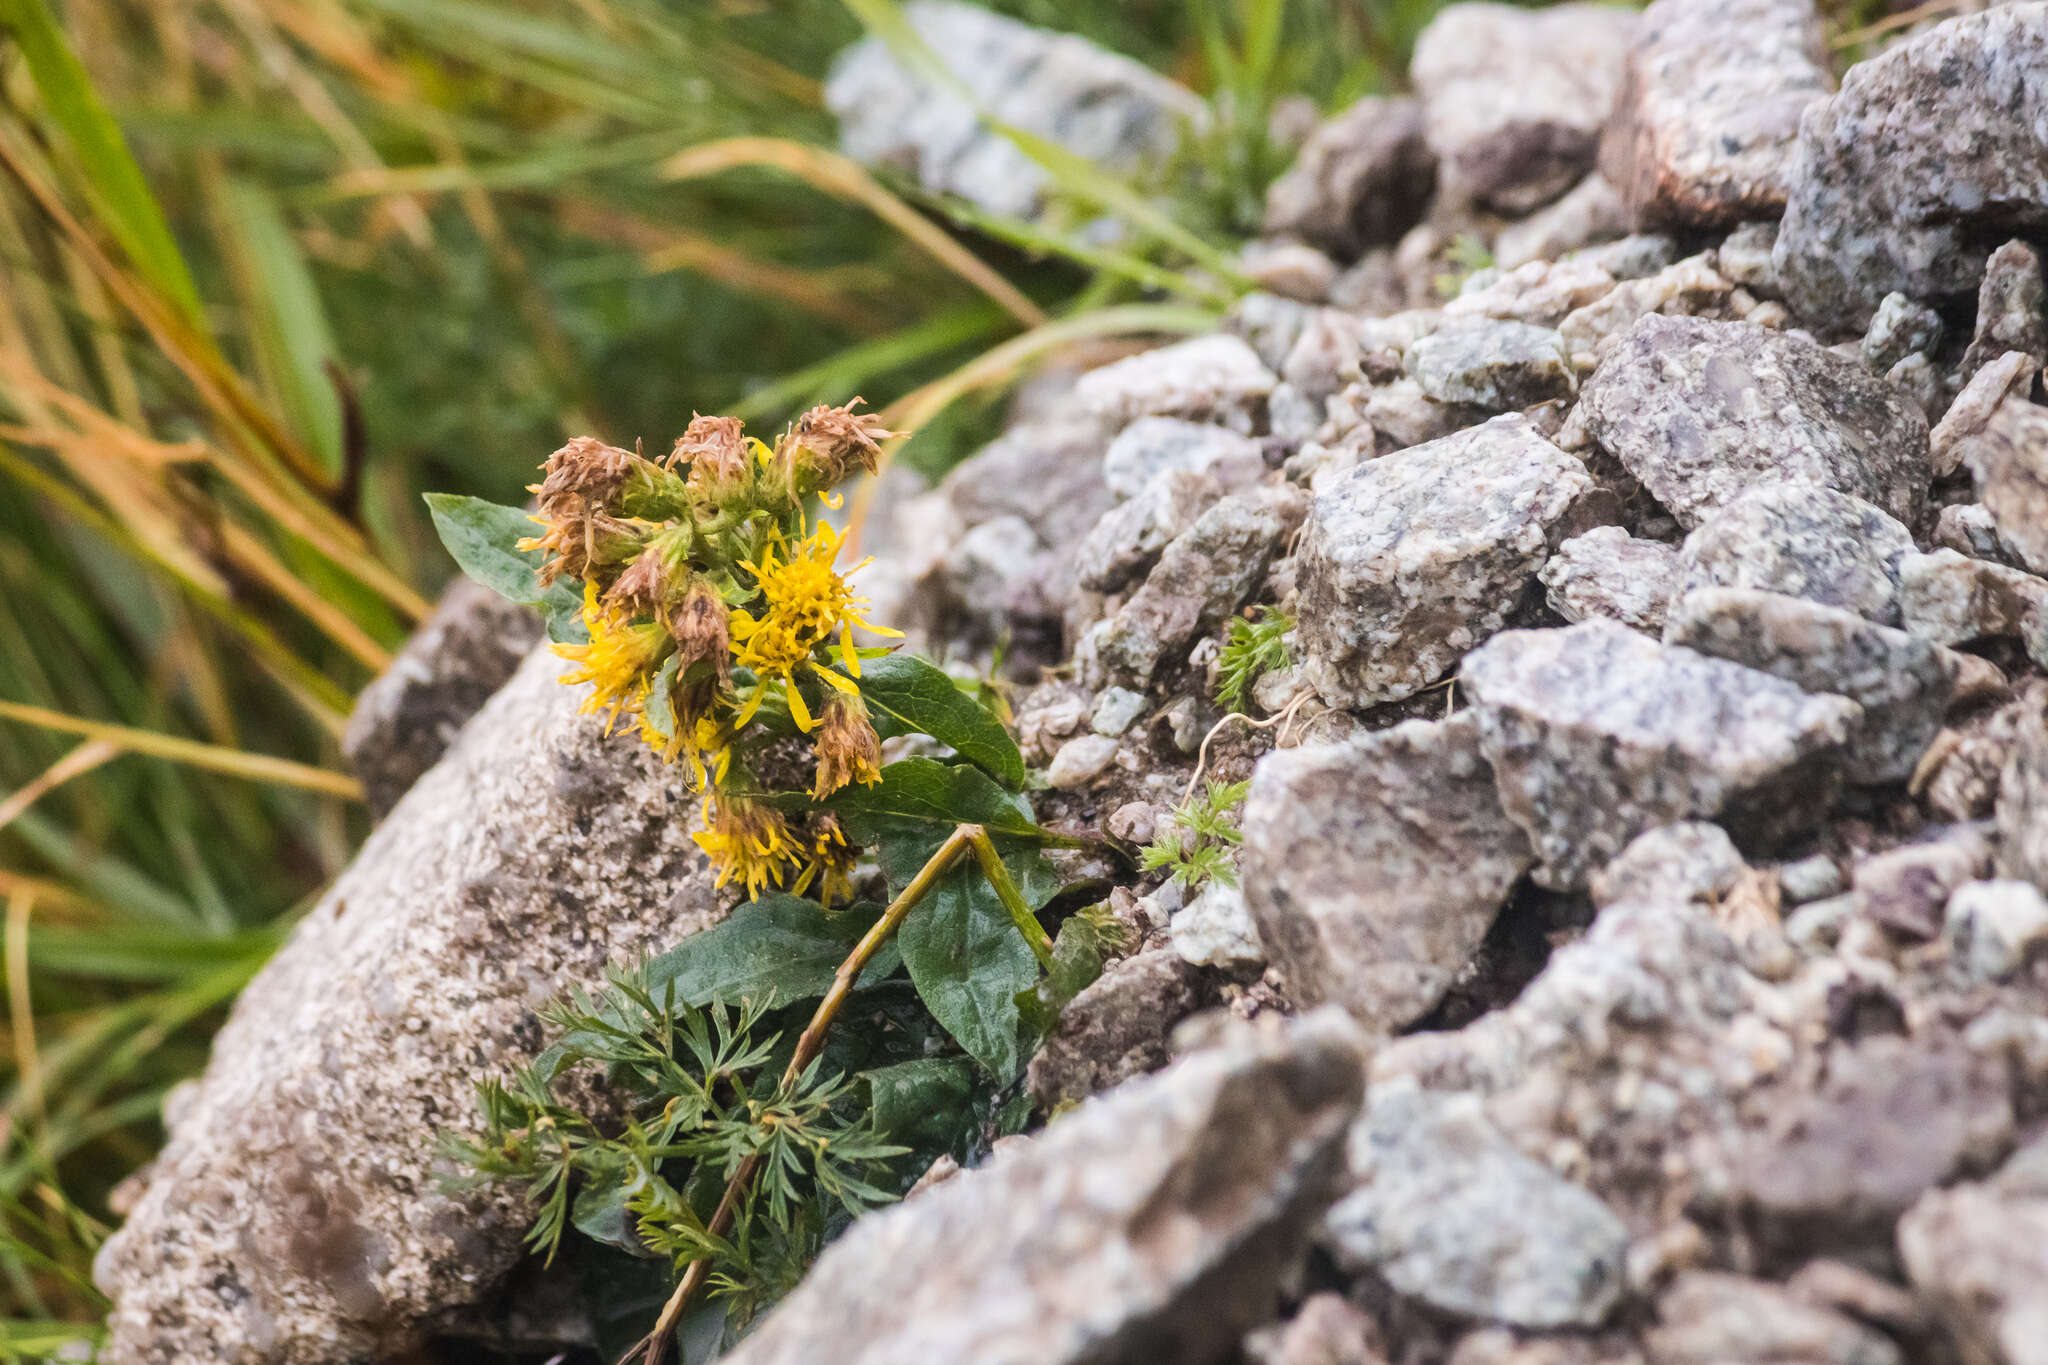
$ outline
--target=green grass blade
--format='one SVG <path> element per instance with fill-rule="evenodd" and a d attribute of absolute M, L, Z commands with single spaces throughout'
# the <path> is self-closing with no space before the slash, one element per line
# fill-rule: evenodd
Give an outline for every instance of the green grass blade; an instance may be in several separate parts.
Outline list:
<path fill-rule="evenodd" d="M 330 474 L 342 471 L 340 399 L 323 366 L 337 359 L 337 348 L 316 283 L 274 199 L 264 189 L 234 180 L 224 189 L 222 207 L 234 266 L 242 282 L 255 325 L 251 337 L 260 368 L 298 436 L 319 454 Z"/>

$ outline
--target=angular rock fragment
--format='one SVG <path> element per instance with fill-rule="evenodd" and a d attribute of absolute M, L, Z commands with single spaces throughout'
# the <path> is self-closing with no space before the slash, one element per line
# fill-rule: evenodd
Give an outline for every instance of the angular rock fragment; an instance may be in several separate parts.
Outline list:
<path fill-rule="evenodd" d="M 1591 888 L 1596 906 L 1632 901 L 1670 905 L 1716 904 L 1733 889 L 1748 868 L 1729 836 L 1718 826 L 1702 822 L 1685 822 L 1652 829 L 1637 837 L 1593 878 Z"/>
<path fill-rule="evenodd" d="M 1950 550 L 1969 558 L 1981 560 L 2005 567 L 2018 567 L 1998 536 L 1995 521 L 1980 503 L 1949 504 L 1941 509 L 1931 538 L 1936 548 Z"/>
<path fill-rule="evenodd" d="M 1288 1322 L 1260 1329 L 1247 1336 L 1244 1349 L 1246 1365 L 1386 1365 L 1382 1335 L 1377 1323 L 1339 1294 L 1325 1291 L 1310 1296 Z"/>
<path fill-rule="evenodd" d="M 2048 93 L 2035 76 L 2048 60 L 2048 7 L 2032 3 L 2005 6 L 1945 21 L 1850 69 L 1838 94 L 1810 105 L 1801 124 L 1799 165 L 1776 246 L 1775 260 L 1792 306 L 1802 316 L 1860 328 L 1883 297 L 1896 290 L 1931 302 L 1975 291 L 1991 248 L 2016 232 L 2036 233 L 2048 226 L 2048 197 L 2041 193 L 2040 168 L 2048 149 Z"/>
<path fill-rule="evenodd" d="M 1082 1105 L 1018 1150 L 937 1185 L 915 1200 L 864 1217 L 823 1253 L 799 1285 L 727 1359 L 734 1365 L 893 1365 L 913 1361 L 1016 1365 L 1139 1365 L 1168 1360 L 1201 1365 L 1230 1358 L 1245 1330 L 1274 1316 L 1279 1292 L 1342 1170 L 1344 1133 L 1360 1101 L 1361 1065 L 1355 1029 L 1324 1014 L 1295 1024 L 1275 1042 L 1233 1045 L 1192 1055 L 1163 1073 Z"/>
<path fill-rule="evenodd" d="M 1636 835 L 1657 825 L 1724 814 L 1731 833 L 1767 838 L 1824 815 L 1829 786 L 1860 708 L 1843 698 L 1810 696 L 1775 677 L 1685 649 L 1661 645 L 1613 622 L 1590 621 L 1564 630 L 1506 631 L 1467 657 L 1460 671 L 1461 691 L 1478 710 L 1483 740 L 1508 815 L 1527 832 L 1542 861 L 1537 880 L 1558 890 L 1580 887 Z"/>
<path fill-rule="evenodd" d="M 1530 1328 L 1597 1327 L 1621 1298 L 1628 1229 L 1597 1197 L 1516 1150 L 1488 1120 L 1478 1097 L 1398 1087 L 1375 1092 L 1368 1113 L 1353 1130 L 1350 1160 L 1359 1185 L 1328 1212 L 1323 1239 L 1347 1268 L 1375 1270 L 1397 1292 L 1461 1317 Z"/>
<path fill-rule="evenodd" d="M 544 631 L 539 614 L 465 578 L 458 578 L 383 674 L 366 686 L 358 697 L 340 746 L 361 782 L 372 815 L 381 818 L 449 747 L 458 731 L 511 676 Z"/>
<path fill-rule="evenodd" d="M 1574 379 L 1556 330 L 1519 322 L 1474 318 L 1452 322 L 1416 342 L 1406 353 L 1406 367 L 1426 395 L 1440 402 L 1466 404 L 1492 412 L 1522 408 L 1570 394 Z"/>
<path fill-rule="evenodd" d="M 1994 638 L 2019 638 L 2036 661 L 2048 666 L 2048 581 L 2024 571 L 1942 549 L 1927 555 L 1909 554 L 1900 561 L 1900 612 L 1904 629 L 1943 646 Z"/>
<path fill-rule="evenodd" d="M 1930 435 L 1930 457 L 1934 476 L 1942 479 L 1962 469 L 1969 445 L 2010 398 L 2025 401 L 2041 365 L 2022 352 L 2009 352 L 1981 366 L 1954 399 Z"/>
<path fill-rule="evenodd" d="M 1171 470 L 1212 476 L 1227 489 L 1254 482 L 1266 471 L 1256 440 L 1221 426 L 1163 417 L 1136 420 L 1117 435 L 1100 459 L 1100 477 L 1114 495 L 1122 499 L 1136 498 L 1160 474 Z"/>
<path fill-rule="evenodd" d="M 2048 281 L 2044 281 L 2042 263 L 2036 249 L 2021 241 L 2008 241 L 1988 258 L 1979 292 L 1976 322 L 1972 340 L 1956 373 L 1966 383 L 1981 367 L 2013 351 L 2027 355 L 2035 367 L 2048 363 Z"/>
<path fill-rule="evenodd" d="M 2048 696 L 2037 690 L 2021 699 L 2011 748 L 2001 774 L 1996 802 L 1996 826 L 1999 839 L 1999 866 L 2003 875 L 2026 879 L 2048 891 Z"/>
<path fill-rule="evenodd" d="M 560 685 L 561 660 L 538 648 L 376 830 L 355 861 L 241 996 L 194 1096 L 179 1106 L 145 1194 L 100 1255 L 95 1277 L 112 1299 L 110 1359 L 128 1365 L 260 1360 L 285 1365 L 333 1365 L 397 1351 L 488 1291 L 516 1263 L 532 1212 L 517 1188 L 440 1192 L 438 1132 L 475 1126 L 474 1084 L 532 1058 L 534 1006 L 571 985 L 597 986 L 608 964 L 668 947 L 719 916 L 705 860 L 689 839 L 696 804 L 685 779 L 629 734 L 604 738 L 601 719 L 578 714 L 586 689 Z"/>
<path fill-rule="evenodd" d="M 975 5 L 915 0 L 903 8 L 912 29 L 995 118 L 1034 133 L 1114 172 L 1127 174 L 1165 161 L 1180 139 L 1182 125 L 1207 117 L 1199 97 L 1141 64 L 1073 36 L 1028 26 Z M 1031 219 L 1040 213 L 1052 181 L 1047 171 L 1008 138 L 984 124 L 975 107 L 957 93 L 900 64 L 882 36 L 869 36 L 840 53 L 825 85 L 825 103 L 841 120 L 841 148 L 857 161 L 901 168 L 933 192 L 958 194 L 992 213 Z"/>
<path fill-rule="evenodd" d="M 1248 434 L 1277 380 L 1245 342 L 1227 333 L 1214 333 L 1133 355 L 1087 373 L 1078 381 L 1073 395 L 1083 412 L 1114 429 L 1148 416 L 1166 416 L 1209 421 Z"/>
<path fill-rule="evenodd" d="M 1056 1029 L 1033 1056 L 1027 1072 L 1027 1087 L 1040 1109 L 1051 1112 L 1165 1065 L 1170 1059 L 1169 1037 L 1174 1026 L 1196 1010 L 1202 999 L 1194 969 L 1170 949 L 1155 949 L 1112 964 L 1062 1010 Z"/>
<path fill-rule="evenodd" d="M 2048 408 L 2009 397 L 1989 417 L 1982 429 L 1962 444 L 1963 459 L 1974 479 L 1980 501 L 1991 516 L 2001 541 L 2029 571 L 2048 574 Z"/>
<path fill-rule="evenodd" d="M 1779 1285 L 1722 1272 L 1695 1270 L 1682 1273 L 1658 1302 L 1658 1325 L 1650 1329 L 1645 1340 L 1652 1365 L 1721 1365 L 1736 1361 L 1776 1365 L 1904 1365 L 1904 1356 L 1886 1336 L 1844 1314 L 1802 1302 Z"/>
<path fill-rule="evenodd" d="M 969 527 L 1007 515 L 1020 518 L 1044 547 L 1070 547 L 1113 502 L 1103 471 L 1104 428 L 1091 420 L 1065 416 L 1015 425 L 952 470 L 939 486 L 946 499 Z"/>
<path fill-rule="evenodd" d="M 1917 522 L 1930 480 L 1926 418 L 1859 364 L 1802 339 L 1742 323 L 1650 315 L 1634 325 L 1585 386 L 1581 405 L 1590 433 L 1689 529 L 1742 494 L 1770 482 L 1826 487 L 1865 499 L 1909 526 Z"/>
<path fill-rule="evenodd" d="M 1904 936 L 1924 941 L 1936 937 L 1941 930 L 1946 906 L 1955 889 L 1990 872 L 1990 850 L 1983 836 L 1967 826 L 1943 836 L 1901 846 L 1858 862 L 1852 876 L 1857 913 Z"/>
<path fill-rule="evenodd" d="M 1525 212 L 1556 198 L 1593 168 L 1600 131 L 1613 101 L 1636 22 L 1635 14 L 1588 4 L 1564 4 L 1536 12 L 1493 3 L 1459 3 L 1442 10 L 1417 39 L 1410 74 L 1424 103 L 1428 144 L 1438 157 L 1441 193 L 1452 202 L 1477 203 L 1506 212 Z"/>
<path fill-rule="evenodd" d="M 1108 511 L 1074 550 L 1074 574 L 1081 587 L 1097 592 L 1116 592 L 1149 570 L 1168 544 L 1189 528 L 1222 494 L 1221 486 L 1209 475 L 1170 469 L 1159 474 L 1135 496 Z"/>
<path fill-rule="evenodd" d="M 1851 782 L 1873 784 L 1906 780 L 1941 726 L 1954 684 L 1954 674 L 1942 651 L 1926 639 L 1868 621 L 1854 613 L 1778 593 L 1711 587 L 1686 594 L 1671 605 L 1664 640 L 1779 677 L 1807 692 L 1845 696 L 1863 709 L 1851 726 L 1842 771 Z"/>
<path fill-rule="evenodd" d="M 1354 260 L 1368 247 L 1393 243 L 1423 216 L 1435 187 L 1436 162 L 1424 138 L 1422 106 L 1413 99 L 1367 96 L 1319 127 L 1303 145 L 1292 168 L 1275 181 L 1268 192 L 1264 224 L 1267 234 L 1293 234 L 1345 261 Z"/>
<path fill-rule="evenodd" d="M 1993 982 L 2005 979 L 2023 970 L 2032 954 L 2048 941 L 2048 899 L 2032 883 L 2014 880 L 1969 881 L 1953 891 L 1946 909 L 1942 935 L 1954 961 L 1968 981 Z"/>
<path fill-rule="evenodd" d="M 1214 880 L 1172 916 L 1168 931 L 1174 951 L 1190 964 L 1233 970 L 1263 965 L 1267 958 L 1258 931 L 1242 891 Z"/>
<path fill-rule="evenodd" d="M 1696 315 L 1719 310 L 1731 293 L 1732 283 L 1713 268 L 1711 254 L 1660 264 L 1640 275 L 1615 272 L 1619 262 L 1608 260 L 1603 265 L 1623 283 L 1601 297 L 1574 310 L 1558 323 L 1559 334 L 1579 369 L 1589 369 L 1609 355 L 1623 337 L 1640 320 L 1653 314 Z M 1616 243 L 1608 254 L 1616 252 L 1627 243 Z"/>
<path fill-rule="evenodd" d="M 1679 553 L 1667 544 L 1631 537 L 1624 528 L 1600 527 L 1564 542 L 1539 572 L 1550 608 L 1571 623 L 1599 617 L 1612 619 L 1653 636 L 1661 636 L 1667 605 L 1679 587 L 1682 569 Z"/>
<path fill-rule="evenodd" d="M 2016 1155 L 1989 1181 L 1928 1192 L 1898 1223 L 1897 1248 L 1913 1285 L 1944 1323 L 1968 1359 L 2010 1365 L 2044 1365 L 2048 1360 L 2048 1300 L 2040 1291 L 2048 1281 L 2048 1140 L 2039 1139 Z"/>
<path fill-rule="evenodd" d="M 1709 228 L 1780 216 L 1785 205 L 1802 111 L 1830 89 L 1820 20 L 1810 0 L 1657 0 L 1645 11 L 1626 64 L 1624 80 L 1600 149 L 1601 170 L 1622 192 L 1638 227 Z"/>
<path fill-rule="evenodd" d="M 1553 545 L 1571 530 L 1576 507 L 1596 487 L 1581 463 L 1538 436 L 1525 418 L 1512 416 L 1360 465 L 1315 499 L 1298 550 L 1299 633 L 1306 675 L 1333 706 L 1360 707 L 1405 696 L 1427 685 L 1505 622 Z"/>
<path fill-rule="evenodd" d="M 1876 374 L 1885 374 L 1911 354 L 1930 355 L 1939 344 L 1944 330 L 1939 313 L 1896 291 L 1880 302 L 1863 337 L 1860 350 L 1866 367 Z"/>
<path fill-rule="evenodd" d="M 1627 209 L 1615 187 L 1596 171 L 1552 204 L 1504 228 L 1494 242 L 1494 255 L 1499 268 L 1510 271 L 1529 262 L 1552 261 L 1585 246 L 1624 235 L 1628 229 Z"/>
<path fill-rule="evenodd" d="M 1602 298 L 1616 286 L 1612 274 L 1591 261 L 1535 261 L 1499 274 L 1491 283 L 1479 288 L 1468 287 L 1442 309 L 1447 326 L 1452 319 L 1493 318 L 1535 325 L 1540 328 L 1553 327 L 1572 312 Z M 1556 337 L 1541 338 L 1522 333 L 1528 344 L 1556 341 Z M 1415 344 L 1419 346 L 1430 338 L 1421 338 Z"/>
<path fill-rule="evenodd" d="M 1182 535 L 1169 544 L 1141 586 L 1110 621 L 1098 653 L 1106 666 L 1144 686 L 1169 655 L 1186 644 L 1198 631 L 1214 628 L 1243 602 L 1263 580 L 1269 566 L 1306 512 L 1306 496 L 1288 484 L 1258 486 L 1215 503 Z"/>
<path fill-rule="evenodd" d="M 1391 1030 L 1418 1018 L 1433 1006 L 1483 939 L 1500 906 L 1531 860 L 1525 836 L 1502 812 L 1471 715 L 1437 723 L 1414 721 L 1343 743 L 1279 750 L 1259 762 L 1243 813 L 1242 884 L 1262 941 L 1296 1001 L 1341 1003 L 1370 1028 Z"/>

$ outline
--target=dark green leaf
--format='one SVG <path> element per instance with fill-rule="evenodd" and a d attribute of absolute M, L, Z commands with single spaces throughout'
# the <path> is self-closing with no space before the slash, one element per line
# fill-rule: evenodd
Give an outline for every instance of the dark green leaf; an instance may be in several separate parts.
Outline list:
<path fill-rule="evenodd" d="M 636 1255 L 650 1255 L 637 1234 L 637 1220 L 627 1203 L 649 1177 L 629 1154 L 613 1149 L 595 1149 L 582 1168 L 583 1183 L 573 1202 L 571 1221 L 579 1231 L 599 1242 Z"/>
<path fill-rule="evenodd" d="M 561 579 L 544 588 L 539 581 L 539 570 L 545 558 L 543 551 L 517 549 L 517 542 L 534 534 L 536 528 L 525 510 L 456 494 L 429 493 L 424 496 L 441 540 L 467 576 L 514 602 L 539 607 L 547 620 L 549 637 L 557 642 L 582 642 L 589 639 L 581 617 L 581 600 L 571 584 Z"/>
<path fill-rule="evenodd" d="M 877 1132 L 891 1140 L 917 1145 L 932 1144 L 949 1145 L 963 1121 L 971 1121 L 974 1078 L 971 1066 L 959 1058 L 921 1058 L 861 1073 L 869 1095 L 869 1116 Z"/>
<path fill-rule="evenodd" d="M 885 766 L 879 784 L 844 788 L 825 804 L 840 816 L 851 838 L 860 844 L 875 845 L 892 835 L 929 836 L 933 848 L 962 823 L 979 823 L 1000 841 L 1030 840 L 1042 834 L 1024 797 L 1004 791 L 981 769 L 964 765 L 949 765 L 927 758 L 910 758 Z"/>
<path fill-rule="evenodd" d="M 1037 980 L 1038 964 L 975 863 L 968 858 L 954 865 L 906 918 L 897 936 L 904 962 L 923 1002 L 963 1049 L 1005 1084 L 1016 1076 L 1023 1062 L 1017 994 Z"/>
<path fill-rule="evenodd" d="M 742 1001 L 788 1003 L 823 996 L 855 942 L 877 918 L 877 907 L 858 905 L 828 914 L 813 902 L 776 891 L 738 908 L 723 922 L 692 936 L 648 963 L 646 977 L 650 995 L 658 1002 L 672 989 L 677 1003 L 699 1006 L 715 1002 L 734 1006 Z M 862 984 L 872 985 L 893 972 L 901 960 L 891 944 L 884 944 L 861 977 Z"/>
<path fill-rule="evenodd" d="M 1099 933 L 1078 914 L 1067 919 L 1054 943 L 1052 964 L 1046 976 L 1020 994 L 1017 1002 L 1025 1022 L 1041 1038 L 1050 1034 L 1065 1006 L 1077 995 L 1100 976 L 1103 964 Z"/>
<path fill-rule="evenodd" d="M 915 655 L 899 653 L 864 665 L 858 682 L 877 729 L 884 739 L 898 734 L 921 732 L 947 745 L 1012 789 L 1022 786 L 1026 770 L 1015 740 L 991 712 L 962 691 L 950 675 Z"/>

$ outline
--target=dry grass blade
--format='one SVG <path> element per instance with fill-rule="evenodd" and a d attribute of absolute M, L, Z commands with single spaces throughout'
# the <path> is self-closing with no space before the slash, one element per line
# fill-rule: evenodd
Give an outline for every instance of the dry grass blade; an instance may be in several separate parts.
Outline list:
<path fill-rule="evenodd" d="M 100 766 L 123 752 L 120 746 L 104 738 L 87 740 L 71 750 L 37 777 L 0 801 L 0 829 L 4 829 L 21 813 L 58 786 Z"/>
<path fill-rule="evenodd" d="M 95 721 L 44 708 L 0 700 L 0 718 L 102 740 L 127 752 L 157 757 L 247 779 L 295 787 L 360 801 L 361 786 L 347 774 L 268 755 L 252 754 L 163 733 Z"/>

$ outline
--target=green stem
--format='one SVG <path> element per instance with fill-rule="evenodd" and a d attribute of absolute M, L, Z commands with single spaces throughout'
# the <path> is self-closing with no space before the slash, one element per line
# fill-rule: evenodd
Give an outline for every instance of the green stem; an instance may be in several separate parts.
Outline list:
<path fill-rule="evenodd" d="M 1053 945 L 1045 930 L 1030 909 L 1004 864 L 989 835 L 980 826 L 962 826 L 962 830 L 972 830 L 968 838 L 981 869 L 1020 934 L 1031 948 L 1043 968 L 1050 971 L 1053 964 Z"/>

